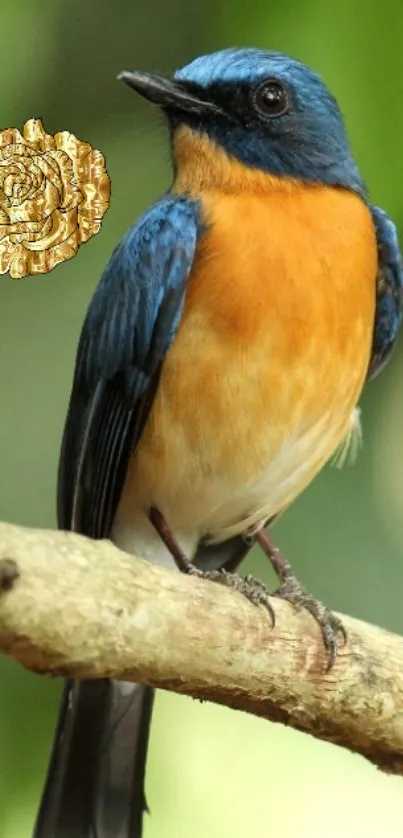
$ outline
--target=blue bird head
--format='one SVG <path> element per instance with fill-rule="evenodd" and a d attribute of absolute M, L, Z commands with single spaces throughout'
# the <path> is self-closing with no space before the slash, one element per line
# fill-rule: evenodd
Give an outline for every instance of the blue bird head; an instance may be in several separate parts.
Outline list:
<path fill-rule="evenodd" d="M 366 196 L 365 186 L 351 153 L 341 112 L 336 101 L 319 76 L 305 65 L 283 54 L 255 49 L 228 49 L 198 58 L 168 78 L 135 71 L 121 73 L 119 77 L 139 93 L 162 108 L 166 114 L 173 134 L 184 124 L 198 134 L 205 135 L 229 155 L 249 167 L 279 176 L 295 178 L 310 183 L 321 183 L 348 188 Z"/>

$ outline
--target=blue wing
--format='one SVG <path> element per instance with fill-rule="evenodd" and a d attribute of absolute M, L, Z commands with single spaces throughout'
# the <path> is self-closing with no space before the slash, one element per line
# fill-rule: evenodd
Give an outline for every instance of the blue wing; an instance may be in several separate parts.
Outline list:
<path fill-rule="evenodd" d="M 376 297 L 376 306 L 374 330 L 371 359 L 367 378 L 372 378 L 381 370 L 388 360 L 396 341 L 402 317 L 403 299 L 403 264 L 395 225 L 384 211 L 377 207 L 370 206 L 372 217 L 375 225 L 378 247 L 378 271 Z"/>
<path fill-rule="evenodd" d="M 140 438 L 155 393 L 162 361 L 174 337 L 180 321 L 188 277 L 194 258 L 200 229 L 199 204 L 186 198 L 167 196 L 152 207 L 126 235 L 114 252 L 102 276 L 86 315 L 79 343 L 72 389 L 63 438 L 58 477 L 58 523 L 60 528 L 74 530 L 95 538 L 104 538 L 109 536 L 126 473 L 130 453 Z"/>

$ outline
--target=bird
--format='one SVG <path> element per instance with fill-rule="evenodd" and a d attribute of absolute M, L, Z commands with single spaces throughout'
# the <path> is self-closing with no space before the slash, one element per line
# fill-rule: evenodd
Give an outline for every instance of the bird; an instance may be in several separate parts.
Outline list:
<path fill-rule="evenodd" d="M 331 612 L 307 593 L 266 529 L 308 485 L 339 448 L 350 449 L 359 432 L 359 399 L 364 385 L 385 367 L 397 339 L 402 313 L 403 268 L 396 226 L 384 210 L 372 204 L 351 150 L 341 110 L 321 77 L 303 63 L 282 53 L 251 48 L 231 48 L 197 58 L 168 77 L 138 70 L 124 71 L 117 78 L 162 111 L 168 127 L 173 174 L 171 187 L 133 224 L 113 252 L 90 302 L 79 340 L 58 472 L 58 526 L 97 539 L 108 538 L 127 553 L 232 587 L 274 616 L 274 599 L 261 580 L 237 575 L 237 568 L 254 543 L 266 552 L 280 578 L 276 594 L 308 610 L 320 624 L 331 667 L 344 638 L 343 627 Z M 35 827 L 35 838 L 140 838 L 147 805 L 143 783 L 154 692 L 146 686 L 102 680 L 66 683 L 46 783 Z"/>

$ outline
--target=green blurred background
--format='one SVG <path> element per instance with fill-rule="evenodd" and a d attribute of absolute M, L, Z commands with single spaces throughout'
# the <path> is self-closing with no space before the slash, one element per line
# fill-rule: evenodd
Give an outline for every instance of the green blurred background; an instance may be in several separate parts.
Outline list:
<path fill-rule="evenodd" d="M 1 128 L 22 126 L 28 117 L 41 117 L 48 133 L 66 129 L 103 151 L 112 183 L 112 202 L 99 235 L 82 248 L 76 258 L 42 277 L 18 281 L 0 276 L 0 375 L 2 402 L 0 421 L 0 518 L 26 525 L 54 526 L 55 480 L 59 443 L 71 379 L 74 351 L 86 304 L 112 248 L 134 218 L 168 186 L 170 175 L 165 129 L 158 114 L 114 80 L 119 69 L 137 67 L 169 72 L 200 53 L 232 45 L 255 45 L 289 52 L 320 70 L 343 107 L 353 145 L 373 199 L 394 215 L 403 236 L 403 209 L 401 149 L 403 126 L 403 53 L 401 49 L 403 7 L 393 0 L 339 0 L 334 4 L 316 0 L 248 0 L 205 0 L 201 5 L 180 0 L 68 0 L 22 0 L 17 4 L 1 4 L 1 54 L 2 100 Z M 384 776 L 359 757 L 281 727 L 242 714 L 166 694 L 158 694 L 146 784 L 152 813 L 146 822 L 145 838 L 264 837 L 273 833 L 279 838 L 348 834 L 360 838 L 403 835 L 403 780 Z M 339 471 L 328 467 L 276 527 L 276 537 L 309 589 L 332 607 L 403 633 L 403 503 L 401 350 L 384 374 L 369 386 L 363 397 L 364 448 L 356 465 Z M 29 674 L 5 659 L 0 662 L 0 838 L 30 838 L 52 738 L 61 684 Z M 259 555 L 253 555 L 244 568 L 266 577 L 269 571 Z"/>

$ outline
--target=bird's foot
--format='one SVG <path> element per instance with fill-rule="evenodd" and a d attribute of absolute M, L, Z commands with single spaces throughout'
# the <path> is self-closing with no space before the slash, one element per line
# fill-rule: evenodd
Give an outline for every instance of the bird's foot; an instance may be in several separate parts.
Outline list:
<path fill-rule="evenodd" d="M 205 571 L 201 570 L 194 565 L 181 548 L 162 514 L 154 507 L 150 509 L 149 517 L 151 522 L 174 559 L 179 570 L 186 574 L 213 581 L 242 593 L 251 603 L 258 605 L 263 605 L 269 613 L 273 627 L 275 622 L 275 614 L 271 603 L 269 590 L 263 582 L 251 576 L 242 577 L 235 573 L 229 572 L 223 569 L 219 570 Z"/>
<path fill-rule="evenodd" d="M 183 573 L 216 582 L 239 592 L 255 605 L 263 605 L 269 613 L 273 628 L 275 624 L 275 612 L 270 598 L 275 597 L 284 599 L 297 608 L 303 608 L 311 614 L 320 626 L 325 647 L 328 653 L 327 672 L 334 664 L 340 645 L 346 642 L 346 633 L 342 623 L 326 606 L 309 594 L 296 577 L 288 560 L 272 542 L 265 530 L 261 529 L 250 534 L 266 553 L 272 564 L 280 583 L 279 587 L 272 594 L 264 583 L 252 576 L 241 577 L 237 574 L 223 570 L 203 571 L 196 567 L 182 550 L 164 517 L 156 508 L 152 508 L 149 514 L 150 520 L 173 557 L 178 567 Z"/>
<path fill-rule="evenodd" d="M 267 586 L 260 580 L 250 575 L 243 577 L 235 573 L 224 570 L 203 571 L 190 564 L 186 571 L 190 575 L 216 582 L 239 592 L 252 603 L 256 605 L 263 605 L 269 613 L 273 628 L 275 624 L 275 614 L 270 599 L 271 594 Z"/>
<path fill-rule="evenodd" d="M 320 627 L 325 647 L 328 653 L 328 659 L 326 671 L 331 669 L 336 659 L 340 645 L 346 643 L 346 633 L 341 621 L 329 608 L 309 594 L 300 582 L 294 575 L 290 575 L 273 593 L 273 596 L 286 600 L 294 606 L 298 608 L 302 608 L 308 611 L 318 623 Z"/>
<path fill-rule="evenodd" d="M 330 609 L 310 595 L 296 577 L 290 564 L 285 557 L 271 541 L 265 531 L 261 530 L 255 538 L 271 561 L 280 582 L 279 586 L 271 595 L 287 601 L 295 607 L 307 610 L 314 618 L 320 627 L 325 647 L 328 653 L 328 660 L 326 671 L 331 669 L 337 656 L 340 645 L 344 645 L 347 638 L 345 629 L 340 619 L 332 613 Z"/>

